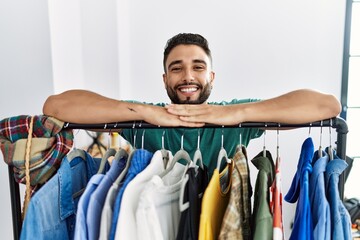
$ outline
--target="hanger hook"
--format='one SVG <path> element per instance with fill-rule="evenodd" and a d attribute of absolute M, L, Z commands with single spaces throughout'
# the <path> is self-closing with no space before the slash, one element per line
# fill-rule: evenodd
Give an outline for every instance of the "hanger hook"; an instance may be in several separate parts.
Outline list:
<path fill-rule="evenodd" d="M 105 123 L 104 126 L 103 130 L 104 128 L 106 131 L 107 127 L 107 123 Z"/>
<path fill-rule="evenodd" d="M 320 125 L 320 148 L 322 145 L 322 134 L 323 130 L 322 132 L 323 128 L 323 120 L 321 120 Z"/>
<path fill-rule="evenodd" d="M 279 132 L 281 125 L 282 124 L 278 123 L 277 134 L 277 156 L 279 156 L 279 137 L 280 133 L 279 135 L 280 130 Z"/>
<path fill-rule="evenodd" d="M 309 128 L 308 135 L 310 137 L 312 125 L 311 121 L 309 124 Z"/>
<path fill-rule="evenodd" d="M 142 137 L 142 141 L 141 148 L 144 149 L 144 141 L 145 129 L 143 129 Z"/>
<path fill-rule="evenodd" d="M 224 132 L 223 128 L 224 130 L 224 125 L 222 125 L 221 138 L 221 149 L 225 148 L 223 147 L 224 139 Z"/>
<path fill-rule="evenodd" d="M 134 138 L 134 150 L 136 147 L 136 141 L 137 133 L 137 129 L 135 129 Z"/>
<path fill-rule="evenodd" d="M 65 129 L 66 128 L 69 126 L 69 122 L 66 122 L 63 128 Z"/>
<path fill-rule="evenodd" d="M 332 138 L 331 140 L 332 135 L 331 137 L 332 132 L 331 129 L 333 125 L 332 124 L 332 119 L 330 119 L 329 133 L 330 145 L 330 149 L 332 145 Z"/>
<path fill-rule="evenodd" d="M 113 128 L 116 129 L 118 122 L 116 122 Z"/>
<path fill-rule="evenodd" d="M 197 142 L 197 148 L 199 151 L 200 147 L 200 129 L 198 129 L 198 133 Z"/>
<path fill-rule="evenodd" d="M 263 140 L 264 140 L 263 145 L 263 157 L 266 157 L 266 133 L 267 123 L 265 123 L 264 137 Z"/>
<path fill-rule="evenodd" d="M 184 138 L 185 128 L 181 137 L 181 150 L 185 149 L 183 148 Z"/>
<path fill-rule="evenodd" d="M 162 142 L 162 149 L 165 149 L 164 144 L 164 138 L 166 129 L 165 131 L 165 128 L 162 134 L 162 140 L 161 138 Z"/>
<path fill-rule="evenodd" d="M 239 126 L 240 130 L 239 139 L 239 143 L 241 149 L 242 146 L 242 140 L 241 127 L 242 127 L 240 122 Z"/>

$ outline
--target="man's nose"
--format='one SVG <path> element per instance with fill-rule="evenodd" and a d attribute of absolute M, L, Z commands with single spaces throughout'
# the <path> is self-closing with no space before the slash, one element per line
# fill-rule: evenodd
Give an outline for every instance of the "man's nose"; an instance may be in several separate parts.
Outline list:
<path fill-rule="evenodd" d="M 184 71 L 183 81 L 187 82 L 194 81 L 193 71 L 192 73 L 191 69 L 188 69 Z"/>

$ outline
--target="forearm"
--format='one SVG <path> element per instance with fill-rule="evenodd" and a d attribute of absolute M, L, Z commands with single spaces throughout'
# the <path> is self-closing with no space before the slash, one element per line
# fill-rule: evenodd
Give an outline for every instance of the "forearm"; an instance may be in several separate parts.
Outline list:
<path fill-rule="evenodd" d="M 237 111 L 237 116 L 243 122 L 249 122 L 253 121 L 264 122 L 272 122 L 289 123 L 294 124 L 312 122 L 330 118 L 337 116 L 341 112 L 341 107 L 339 102 L 333 95 L 325 94 L 311 90 L 304 89 L 295 91 L 270 99 L 257 102 L 239 105 Z"/>
<path fill-rule="evenodd" d="M 90 91 L 80 90 L 72 90 L 59 94 L 50 96 L 46 101 L 43 107 L 43 113 L 46 115 L 52 116 L 60 120 L 75 123 L 95 123 L 114 122 L 138 120 L 143 120 L 143 104 L 139 104 L 115 100 L 115 99 L 108 98 Z"/>

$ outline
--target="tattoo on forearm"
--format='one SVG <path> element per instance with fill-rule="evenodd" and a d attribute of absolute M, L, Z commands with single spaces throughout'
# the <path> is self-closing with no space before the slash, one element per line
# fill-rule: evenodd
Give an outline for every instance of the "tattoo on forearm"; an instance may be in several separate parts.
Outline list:
<path fill-rule="evenodd" d="M 128 107 L 129 110 L 133 112 L 137 112 L 132 108 Z"/>

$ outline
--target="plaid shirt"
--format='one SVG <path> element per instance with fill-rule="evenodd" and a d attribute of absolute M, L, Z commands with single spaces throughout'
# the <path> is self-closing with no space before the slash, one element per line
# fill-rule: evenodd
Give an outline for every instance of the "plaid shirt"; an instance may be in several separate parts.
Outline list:
<path fill-rule="evenodd" d="M 34 116 L 33 131 L 30 156 L 30 185 L 34 187 L 45 182 L 56 173 L 60 166 L 62 159 L 72 147 L 73 141 L 73 135 L 72 130 L 62 130 L 62 128 L 64 123 L 54 118 L 41 115 Z M 26 144 L 31 116 L 25 115 L 21 115 L 19 116 L 7 118 L 0 121 L 0 148 L 3 153 L 5 162 L 10 166 L 14 166 L 14 176 L 16 181 L 20 183 L 25 183 L 25 162 Z"/>
<path fill-rule="evenodd" d="M 251 239 L 250 219 L 251 217 L 251 198 L 252 192 L 250 180 L 249 169 L 247 158 L 247 154 L 245 146 L 242 145 L 241 152 L 238 146 L 236 153 L 233 158 L 233 160 L 235 163 L 235 168 L 232 174 L 232 183 L 229 203 L 226 210 L 223 220 L 219 237 L 219 239 L 234 239 L 238 240 L 245 239 Z"/>

